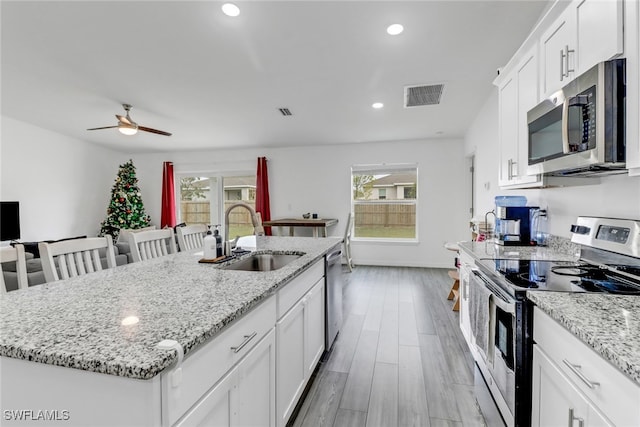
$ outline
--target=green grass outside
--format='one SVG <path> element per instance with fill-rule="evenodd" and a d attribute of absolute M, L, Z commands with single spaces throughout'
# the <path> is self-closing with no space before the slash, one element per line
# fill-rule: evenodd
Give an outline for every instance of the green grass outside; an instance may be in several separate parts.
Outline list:
<path fill-rule="evenodd" d="M 229 224 L 229 239 L 233 240 L 237 236 L 242 236 L 253 235 L 254 230 L 252 225 L 242 224 Z"/>
<path fill-rule="evenodd" d="M 415 232 L 415 226 L 403 226 L 389 227 L 379 226 L 377 227 L 355 227 L 354 233 L 354 237 L 371 238 L 393 238 L 412 239 L 416 237 Z"/>

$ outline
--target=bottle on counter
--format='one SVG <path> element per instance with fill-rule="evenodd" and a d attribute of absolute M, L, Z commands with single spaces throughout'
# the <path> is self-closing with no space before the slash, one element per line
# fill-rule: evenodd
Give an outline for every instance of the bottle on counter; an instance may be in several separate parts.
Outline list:
<path fill-rule="evenodd" d="M 216 227 L 213 233 L 213 236 L 215 240 L 216 250 L 216 257 L 219 257 L 223 256 L 223 250 L 222 237 L 219 232 L 219 229 L 220 225 L 216 225 L 215 227 Z"/>
<path fill-rule="evenodd" d="M 211 227 L 209 224 L 206 235 L 203 240 L 204 254 L 204 259 L 211 260 L 209 259 L 214 259 L 217 257 L 216 252 L 217 254 L 216 247 L 216 239 L 211 231 Z"/>

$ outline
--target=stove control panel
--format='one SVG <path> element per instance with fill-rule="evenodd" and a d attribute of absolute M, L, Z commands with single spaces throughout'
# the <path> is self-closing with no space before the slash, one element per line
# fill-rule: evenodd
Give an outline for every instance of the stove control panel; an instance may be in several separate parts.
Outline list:
<path fill-rule="evenodd" d="M 630 228 L 622 227 L 618 227 L 605 225 L 601 225 L 598 230 L 595 237 L 596 239 L 608 241 L 622 244 L 626 244 L 629 238 L 630 234 Z"/>
<path fill-rule="evenodd" d="M 619 254 L 640 258 L 640 221 L 636 220 L 595 217 L 577 217 L 577 223 L 571 226 L 572 237 L 571 241 L 581 245 L 613 252 Z"/>

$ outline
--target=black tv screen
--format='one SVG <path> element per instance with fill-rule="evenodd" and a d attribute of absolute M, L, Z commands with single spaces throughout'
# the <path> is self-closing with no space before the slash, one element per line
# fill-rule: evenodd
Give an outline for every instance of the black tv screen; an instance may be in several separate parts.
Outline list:
<path fill-rule="evenodd" d="M 15 201 L 0 201 L 0 241 L 15 240 L 20 239 L 20 227 L 19 206 L 19 202 Z"/>

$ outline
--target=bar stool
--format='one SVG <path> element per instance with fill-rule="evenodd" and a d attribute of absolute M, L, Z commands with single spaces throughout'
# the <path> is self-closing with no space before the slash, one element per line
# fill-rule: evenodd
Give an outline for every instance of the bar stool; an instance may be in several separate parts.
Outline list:
<path fill-rule="evenodd" d="M 456 269 L 448 271 L 448 275 L 453 281 L 453 283 L 447 298 L 449 300 L 453 300 L 453 304 L 452 311 L 459 311 L 459 272 L 458 259 L 456 256 L 455 261 L 455 265 Z M 455 243 L 445 243 L 444 247 L 448 250 L 453 251 L 457 254 L 459 253 L 459 246 Z"/>

